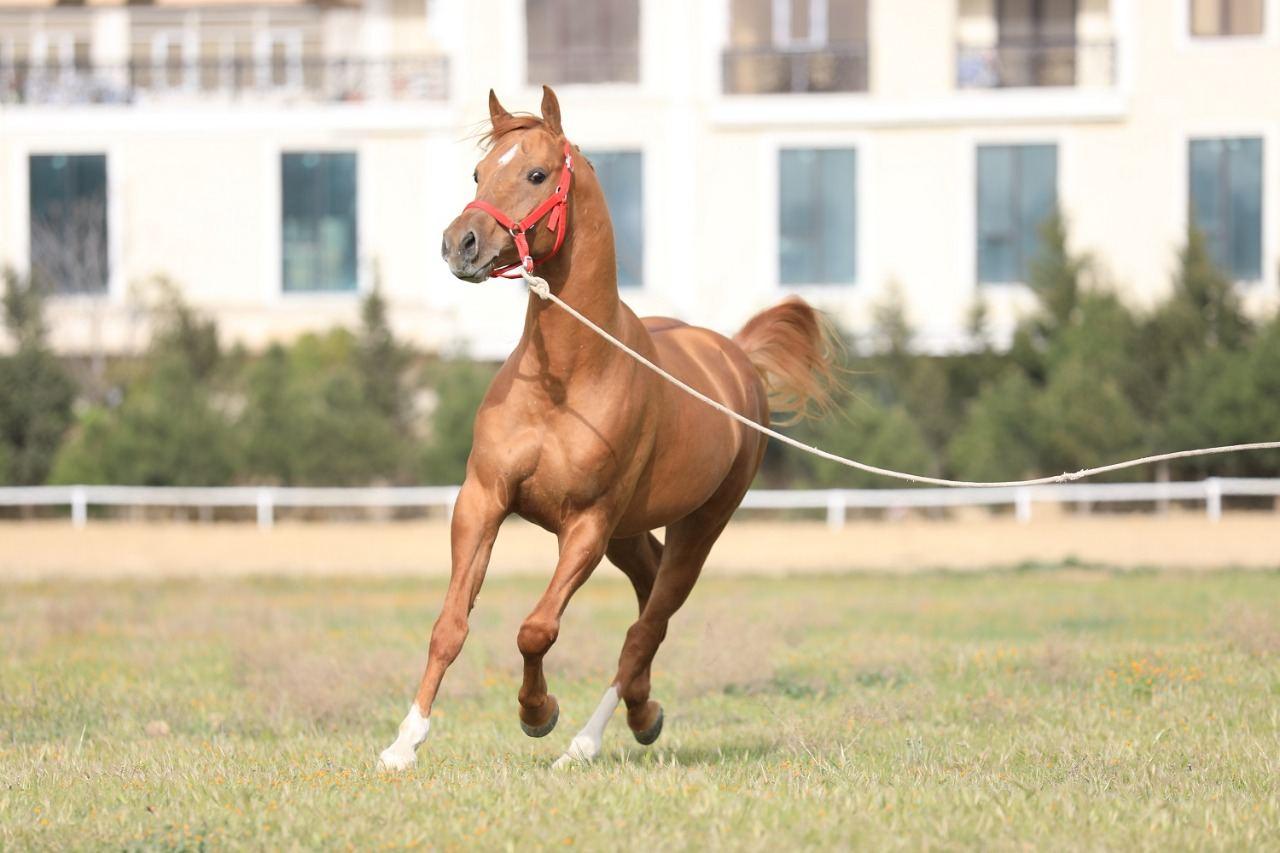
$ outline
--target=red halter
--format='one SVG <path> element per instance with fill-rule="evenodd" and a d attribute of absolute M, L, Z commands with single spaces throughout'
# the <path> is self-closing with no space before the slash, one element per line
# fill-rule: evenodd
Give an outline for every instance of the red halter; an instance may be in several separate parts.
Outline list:
<path fill-rule="evenodd" d="M 511 271 L 523 266 L 529 272 L 556 254 L 563 244 L 567 230 L 567 201 L 572 182 L 573 168 L 572 147 L 566 139 L 564 146 L 564 164 L 559 182 L 552 194 L 536 207 L 526 216 L 517 222 L 488 202 L 475 200 L 465 206 L 463 211 L 474 208 L 489 214 L 513 236 L 520 261 L 498 268 L 490 272 L 490 277 L 519 278 L 521 274 L 507 275 Z M 526 233 L 549 213 L 546 227 L 556 235 L 553 248 L 546 254 L 536 259 L 531 256 Z"/>

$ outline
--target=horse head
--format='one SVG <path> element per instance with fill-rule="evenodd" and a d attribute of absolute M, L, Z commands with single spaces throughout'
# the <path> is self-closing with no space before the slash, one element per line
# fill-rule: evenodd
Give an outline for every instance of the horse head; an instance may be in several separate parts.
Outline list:
<path fill-rule="evenodd" d="M 555 254 L 565 238 L 568 191 L 572 182 L 574 150 L 564 136 L 557 97 L 549 87 L 544 86 L 540 117 L 529 114 L 512 114 L 502 107 L 492 89 L 489 95 L 490 129 L 483 138 L 487 153 L 476 166 L 473 176 L 477 185 L 475 198 L 444 231 L 441 253 L 455 277 L 475 283 L 524 265 L 528 269 Z"/>

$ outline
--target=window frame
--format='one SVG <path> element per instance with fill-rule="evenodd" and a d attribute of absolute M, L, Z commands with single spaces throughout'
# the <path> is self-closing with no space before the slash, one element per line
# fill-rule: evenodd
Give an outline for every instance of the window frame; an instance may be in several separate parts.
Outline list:
<path fill-rule="evenodd" d="M 1192 0 L 1178 0 L 1176 12 L 1174 16 L 1175 40 L 1179 47 L 1185 50 L 1211 50 L 1226 46 L 1239 47 L 1248 47 L 1268 45 L 1280 45 L 1280 0 L 1263 0 L 1263 25 L 1261 34 L 1251 35 L 1197 35 L 1192 32 L 1191 11 Z"/>
<path fill-rule="evenodd" d="M 649 221 L 650 201 L 649 185 L 651 170 L 648 164 L 649 157 L 643 145 L 606 145 L 598 146 L 586 145 L 580 147 L 582 155 L 592 164 L 591 168 L 595 170 L 597 156 L 625 154 L 638 156 L 640 165 L 639 184 L 640 214 L 640 277 L 637 283 L 624 285 L 619 277 L 618 284 L 619 291 L 625 294 L 642 292 L 647 288 L 650 276 L 651 265 L 649 256 L 653 230 Z M 615 253 L 618 239 L 615 223 Z M 595 175 L 599 183 L 599 174 Z M 609 213 L 612 221 L 613 212 Z"/>
<path fill-rule="evenodd" d="M 1188 36 L 1192 39 L 1231 40 L 1242 39 L 1258 39 L 1266 34 L 1269 16 L 1268 11 L 1268 5 L 1265 1 L 1261 2 L 1261 13 L 1262 17 L 1260 30 L 1256 33 L 1233 33 L 1223 31 L 1222 26 L 1230 17 L 1230 0 L 1213 0 L 1218 6 L 1218 21 L 1219 31 L 1205 34 L 1196 33 L 1194 29 L 1194 5 L 1197 0 L 1187 0 L 1186 5 L 1186 24 Z"/>
<path fill-rule="evenodd" d="M 1275 238 L 1271 233 L 1272 214 L 1268 199 L 1273 196 L 1275 156 L 1272 152 L 1277 142 L 1276 136 L 1267 129 L 1234 128 L 1225 130 L 1188 133 L 1182 141 L 1181 172 L 1181 209 L 1183 213 L 1182 226 L 1177 245 L 1183 244 L 1193 223 L 1191 173 L 1191 147 L 1194 142 L 1238 140 L 1259 140 L 1261 148 L 1261 182 L 1259 186 L 1259 272 L 1256 278 L 1237 278 L 1233 270 L 1227 269 L 1221 270 L 1233 283 L 1246 288 L 1271 283 L 1276 272 L 1274 260 L 1276 252 Z"/>
<path fill-rule="evenodd" d="M 121 194 L 121 155 L 117 144 L 108 145 L 72 144 L 54 146 L 16 147 L 13 153 L 16 161 L 22 164 L 14 188 L 24 201 L 18 207 L 19 215 L 14 218 L 19 233 L 25 233 L 26 239 L 18 242 L 14 258 L 15 266 L 30 270 L 32 242 L 30 163 L 32 157 L 59 156 L 102 156 L 105 160 L 105 175 L 107 244 L 106 249 L 107 277 L 105 289 L 91 292 L 73 292 L 55 291 L 49 295 L 52 300 L 68 302 L 87 301 L 118 301 L 124 293 L 125 274 L 122 268 L 123 250 L 123 212 Z"/>
<path fill-rule="evenodd" d="M 346 301 L 364 295 L 370 287 L 363 253 L 369 241 L 365 227 L 368 217 L 369 194 L 366 170 L 368 160 L 362 145 L 318 145 L 298 144 L 269 148 L 272 197 L 269 202 L 271 228 L 264 229 L 268 244 L 264 259 L 271 268 L 271 275 L 265 279 L 274 282 L 273 298 L 278 301 L 317 300 L 335 300 Z M 355 279 L 353 287 L 344 289 L 302 289 L 290 290 L 285 287 L 284 258 L 284 160 L 287 155 L 326 154 L 353 154 L 355 158 L 356 197 L 355 202 L 354 245 Z"/>
<path fill-rule="evenodd" d="M 646 77 L 645 73 L 646 59 L 645 54 L 646 20 L 644 0 L 635 0 L 637 21 L 636 54 L 635 58 L 636 80 L 563 80 L 551 83 L 558 90 L 570 90 L 576 87 L 585 87 L 593 90 L 608 89 L 634 90 L 644 86 Z M 519 77 L 521 85 L 531 89 L 539 87 L 548 81 L 532 79 L 530 71 L 529 28 L 528 0 L 520 0 L 518 11 L 520 26 L 520 37 L 518 42 L 519 58 Z M 567 2 L 567 0 L 553 0 L 553 2 Z"/>
<path fill-rule="evenodd" d="M 866 208 L 868 194 L 866 187 L 870 166 L 868 162 L 868 138 L 864 135 L 785 136 L 769 140 L 765 147 L 769 163 L 767 173 L 769 177 L 767 211 L 767 239 L 760 241 L 765 253 L 760 262 L 765 265 L 774 290 L 789 294 L 808 295 L 819 301 L 825 301 L 835 294 L 863 292 L 864 270 L 868 268 L 864 249 L 871 243 L 865 237 Z M 854 151 L 853 224 L 853 265 L 847 280 L 825 282 L 817 281 L 783 282 L 781 273 L 782 231 L 782 153 L 789 150 L 838 151 Z"/>
<path fill-rule="evenodd" d="M 1006 280 L 984 280 L 982 274 L 980 245 L 982 237 L 982 223 L 979 209 L 981 172 L 979 163 L 981 150 L 985 148 L 997 148 L 1012 149 L 1038 147 L 1048 147 L 1054 149 L 1054 207 L 1058 210 L 1063 210 L 1062 188 L 1064 184 L 1062 177 L 1062 143 L 1058 140 L 1023 139 L 1019 140 L 988 140 L 975 142 L 970 153 L 972 168 L 970 188 L 971 192 L 970 209 L 971 228 L 969 241 L 972 248 L 972 263 L 971 268 L 976 289 L 983 291 L 992 288 L 1028 286 L 1027 276 Z M 1017 217 L 1013 222 L 1014 233 L 1012 242 L 1020 255 L 1023 244 L 1023 223 Z M 1020 164 L 1015 169 L 1014 182 L 1010 199 L 1020 198 Z M 1028 268 L 1032 258 L 1026 258 L 1018 266 Z"/>

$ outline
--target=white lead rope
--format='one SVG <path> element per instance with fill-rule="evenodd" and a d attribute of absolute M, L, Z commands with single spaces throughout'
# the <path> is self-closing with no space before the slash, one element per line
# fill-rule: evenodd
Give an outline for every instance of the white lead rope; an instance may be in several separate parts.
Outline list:
<path fill-rule="evenodd" d="M 1159 454 L 1098 467 L 1028 480 L 997 482 L 978 482 L 949 480 L 889 470 L 840 456 L 806 444 L 753 421 L 687 384 L 633 350 L 552 293 L 546 280 L 533 275 L 522 267 L 521 273 L 531 292 L 543 299 L 553 302 L 605 340 L 683 391 L 747 427 L 793 447 L 821 458 L 872 474 L 915 483 L 949 487 L 988 488 L 1042 485 L 1070 482 L 1100 474 L 1163 461 L 1236 452 L 1280 449 L 1280 441 L 1247 443 Z"/>

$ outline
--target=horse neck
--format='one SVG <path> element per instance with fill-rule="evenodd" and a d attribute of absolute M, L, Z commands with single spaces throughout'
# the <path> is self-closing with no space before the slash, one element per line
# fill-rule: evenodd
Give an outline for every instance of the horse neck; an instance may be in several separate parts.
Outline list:
<path fill-rule="evenodd" d="M 559 253 L 535 271 L 549 283 L 553 293 L 611 334 L 619 337 L 622 314 L 616 279 L 616 266 L 612 227 L 602 192 L 590 167 L 583 166 L 575 176 L 575 185 L 569 201 L 566 238 Z M 553 303 L 530 293 L 521 345 L 527 357 L 533 358 L 539 371 L 565 380 L 586 366 L 599 367 L 614 352 L 608 343 Z"/>

